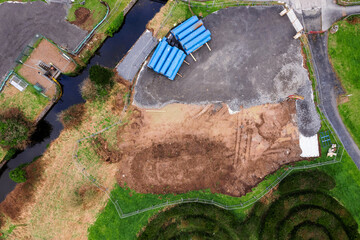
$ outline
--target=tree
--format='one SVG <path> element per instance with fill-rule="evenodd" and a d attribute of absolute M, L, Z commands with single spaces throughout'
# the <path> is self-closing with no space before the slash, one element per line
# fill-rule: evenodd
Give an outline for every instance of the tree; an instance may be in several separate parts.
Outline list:
<path fill-rule="evenodd" d="M 6 111 L 0 115 L 0 145 L 5 148 L 8 149 L 12 148 L 23 149 L 25 148 L 28 141 L 29 137 L 34 129 L 33 125 L 32 125 L 18 109 L 13 108 Z"/>
<path fill-rule="evenodd" d="M 14 169 L 9 172 L 9 176 L 14 182 L 21 183 L 26 181 L 27 179 L 26 171 L 23 169 L 29 164 L 23 164 Z"/>

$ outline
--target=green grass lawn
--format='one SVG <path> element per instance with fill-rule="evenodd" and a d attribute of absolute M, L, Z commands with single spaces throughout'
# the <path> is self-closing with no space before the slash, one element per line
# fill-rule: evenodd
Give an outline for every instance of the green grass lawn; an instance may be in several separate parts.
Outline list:
<path fill-rule="evenodd" d="M 72 7 L 70 8 L 68 12 L 67 19 L 69 21 L 75 21 L 76 17 L 75 16 L 75 12 L 78 8 L 83 7 L 89 9 L 94 22 L 94 26 L 105 16 L 106 12 L 106 7 L 97 0 L 86 0 L 84 5 L 80 5 L 80 3 L 84 0 L 78 0 L 73 3 L 72 2 Z M 115 1 L 109 0 L 105 2 L 108 2 L 110 5 L 110 2 L 117 2 Z"/>
<path fill-rule="evenodd" d="M 42 111 L 46 105 L 50 102 L 49 98 L 45 97 L 36 91 L 32 85 L 30 85 L 22 92 L 19 91 L 14 87 L 10 85 L 5 87 L 5 89 L 1 92 L 0 97 L 0 108 L 3 110 L 10 108 L 18 108 L 24 113 L 25 117 L 31 121 L 35 121 L 37 117 Z"/>
<path fill-rule="evenodd" d="M 84 1 L 82 0 L 78 0 L 73 3 L 71 8 L 70 8 L 67 16 L 67 20 L 69 21 L 73 21 L 76 19 L 75 14 L 75 12 L 78 8 L 83 7 L 89 9 L 91 13 L 93 20 L 93 26 L 91 27 L 94 27 L 104 18 L 107 11 L 106 7 L 97 0 L 86 0 L 84 5 L 80 5 L 80 2 Z M 104 24 L 99 28 L 99 32 L 104 33 L 109 26 L 112 21 L 116 19 L 116 18 L 123 10 L 128 4 L 130 0 L 108 0 L 104 1 L 107 2 L 110 8 L 110 14 L 105 24 Z"/>
<path fill-rule="evenodd" d="M 351 24 L 346 19 L 337 23 L 339 26 L 339 30 L 334 34 L 329 34 L 329 41 L 328 45 L 329 55 L 335 71 L 340 79 L 348 95 L 351 94 L 349 102 L 342 104 L 338 106 L 339 111 L 344 123 L 358 146 L 360 147 L 360 118 L 357 116 L 360 108 L 360 24 Z"/>

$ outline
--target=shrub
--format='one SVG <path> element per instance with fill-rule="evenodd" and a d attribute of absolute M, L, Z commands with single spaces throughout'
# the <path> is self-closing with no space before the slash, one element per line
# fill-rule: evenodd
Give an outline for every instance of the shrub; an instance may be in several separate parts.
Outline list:
<path fill-rule="evenodd" d="M 7 110 L 1 114 L 0 119 L 0 145 L 7 149 L 13 148 L 24 149 L 28 142 L 29 137 L 33 131 L 34 127 L 25 117 L 20 110 L 14 108 L 10 108 L 12 109 Z"/>
<path fill-rule="evenodd" d="M 10 148 L 3 159 L 3 161 L 7 161 L 13 158 L 14 155 L 16 154 L 17 150 L 18 149 L 12 148 L 11 149 Z"/>
<path fill-rule="evenodd" d="M 14 182 L 21 183 L 26 181 L 27 179 L 26 171 L 23 169 L 29 164 L 22 164 L 17 167 L 9 172 L 9 176 Z"/>
<path fill-rule="evenodd" d="M 106 97 L 107 95 L 114 83 L 113 78 L 113 72 L 110 70 L 106 68 L 97 65 L 91 67 L 89 72 L 90 80 L 93 84 L 93 86 L 90 85 L 89 87 L 91 90 L 91 99 Z"/>
<path fill-rule="evenodd" d="M 78 126 L 82 121 L 84 117 L 85 111 L 85 106 L 83 103 L 81 104 L 74 105 L 70 107 L 62 112 L 61 113 L 59 117 L 61 122 L 64 126 L 66 128 L 70 128 Z"/>
<path fill-rule="evenodd" d="M 112 37 L 115 32 L 118 31 L 122 24 L 124 19 L 124 16 L 122 12 L 110 25 L 106 31 L 106 34 L 111 37 Z"/>
<path fill-rule="evenodd" d="M 100 86 L 105 88 L 111 86 L 112 86 L 113 82 L 112 80 L 113 72 L 110 70 L 99 65 L 95 65 L 90 68 L 89 73 L 90 79 L 95 85 Z"/>
<path fill-rule="evenodd" d="M 83 81 L 80 88 L 81 94 L 84 100 L 91 101 L 96 99 L 97 95 L 97 90 L 95 84 L 89 79 L 87 79 Z"/>

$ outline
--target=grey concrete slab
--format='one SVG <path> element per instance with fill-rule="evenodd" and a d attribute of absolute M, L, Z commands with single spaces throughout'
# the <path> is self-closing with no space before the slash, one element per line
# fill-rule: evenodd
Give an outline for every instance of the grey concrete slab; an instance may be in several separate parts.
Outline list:
<path fill-rule="evenodd" d="M 66 48 L 71 50 L 75 48 L 87 34 L 87 32 L 70 23 L 65 20 L 67 13 L 67 6 L 63 4 L 52 3 L 48 4 L 40 1 L 25 4 L 21 3 L 0 3 L 0 79 L 13 65 L 15 60 L 22 50 L 36 34 L 40 34 L 52 40 L 58 44 Z"/>
<path fill-rule="evenodd" d="M 304 24 L 305 32 L 314 31 L 320 31 L 322 30 L 321 25 L 322 27 L 321 20 L 321 10 L 320 8 L 316 8 L 316 9 L 307 10 L 303 10 L 302 13 L 302 19 L 304 20 Z M 299 19 L 301 19 L 300 17 Z"/>
<path fill-rule="evenodd" d="M 303 59 L 301 52 L 300 41 L 292 39 L 296 33 L 287 16 L 282 17 L 278 14 L 284 8 L 277 6 L 271 7 L 240 7 L 224 9 L 208 16 L 204 20 L 204 25 L 212 32 L 212 40 L 208 43 L 213 48 L 211 52 L 204 46 L 193 54 L 198 61 L 194 62 L 189 55 L 186 60 L 192 64 L 190 66 L 183 64 L 179 71 L 183 78 L 178 76 L 172 81 L 148 68 L 144 67 L 140 73 L 135 88 L 134 103 L 139 106 L 147 108 L 159 108 L 169 103 L 178 102 L 192 104 L 202 104 L 222 102 L 227 103 L 232 111 L 238 111 L 241 105 L 246 108 L 267 103 L 277 103 L 285 100 L 287 96 L 302 91 L 310 93 L 308 89 L 309 83 L 308 72 L 303 66 Z M 298 120 L 299 128 L 305 136 L 314 135 L 321 125 L 310 94 L 307 97 L 307 104 L 299 105 L 303 108 L 299 113 Z M 300 114 L 315 114 L 311 119 L 305 118 Z"/>
<path fill-rule="evenodd" d="M 126 80 L 132 81 L 135 76 L 141 67 L 143 63 L 153 49 L 157 44 L 157 40 L 152 34 L 149 30 L 146 30 L 140 37 L 129 51 L 125 57 L 119 63 L 116 68 L 119 75 Z"/>

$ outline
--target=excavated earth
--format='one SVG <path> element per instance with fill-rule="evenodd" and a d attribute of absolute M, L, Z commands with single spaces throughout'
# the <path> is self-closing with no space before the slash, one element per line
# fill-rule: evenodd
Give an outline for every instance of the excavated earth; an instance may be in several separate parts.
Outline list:
<path fill-rule="evenodd" d="M 112 162 L 119 165 L 118 181 L 121 186 L 126 185 L 140 193 L 180 193 L 189 191 L 209 188 L 214 192 L 237 196 L 243 195 L 251 190 L 255 186 L 267 175 L 277 170 L 281 165 L 300 160 L 299 135 L 298 128 L 295 121 L 295 102 L 289 101 L 278 104 L 270 104 L 244 109 L 236 114 L 230 115 L 227 107 L 223 105 L 210 105 L 204 106 L 194 105 L 172 104 L 158 110 L 135 109 L 128 124 L 118 129 L 117 133 L 118 143 L 116 160 L 113 155 L 103 156 L 104 161 Z M 102 144 L 103 148 L 107 148 L 107 144 Z M 103 149 L 102 153 L 108 151 Z"/>

